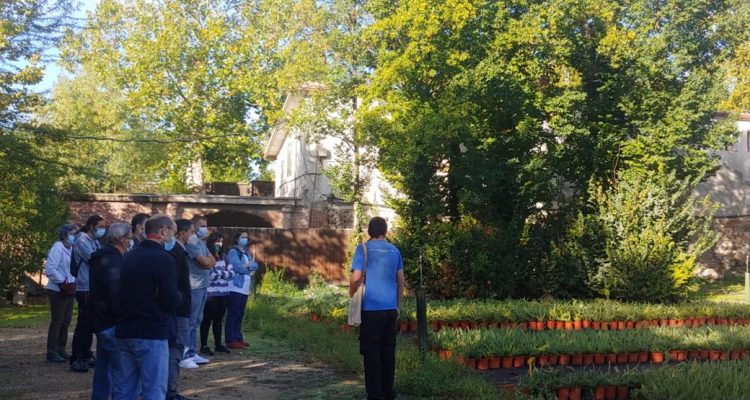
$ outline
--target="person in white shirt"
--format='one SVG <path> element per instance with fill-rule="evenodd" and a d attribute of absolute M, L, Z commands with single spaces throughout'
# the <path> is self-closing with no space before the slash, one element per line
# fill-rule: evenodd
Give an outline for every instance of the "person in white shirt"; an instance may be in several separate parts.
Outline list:
<path fill-rule="evenodd" d="M 71 249 L 73 245 L 78 228 L 75 224 L 65 224 L 58 229 L 58 238 L 49 251 L 45 266 L 45 274 L 49 279 L 46 287 L 50 303 L 51 318 L 47 340 L 47 350 L 46 359 L 50 362 L 65 362 L 71 358 L 65 351 L 68 337 L 68 328 L 71 321 L 74 297 L 74 292 L 70 294 L 61 289 L 61 284 L 75 283 L 75 279 L 70 271 Z"/>

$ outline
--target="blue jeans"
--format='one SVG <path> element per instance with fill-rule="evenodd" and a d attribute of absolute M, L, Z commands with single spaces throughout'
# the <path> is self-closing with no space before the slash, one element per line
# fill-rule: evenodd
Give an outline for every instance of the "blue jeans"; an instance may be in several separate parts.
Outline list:
<path fill-rule="evenodd" d="M 244 317 L 248 296 L 244 294 L 234 292 L 230 292 L 229 295 L 228 311 L 226 320 L 225 335 L 226 343 L 237 342 L 243 342 L 244 340 L 242 332 L 242 322 Z"/>
<path fill-rule="evenodd" d="M 191 304 L 190 329 L 190 338 L 188 348 L 185 355 L 187 358 L 195 356 L 197 329 L 199 328 L 202 321 L 204 308 L 207 297 L 207 288 L 201 288 L 191 290 Z"/>
<path fill-rule="evenodd" d="M 117 340 L 115 336 L 115 327 L 113 326 L 96 334 L 97 340 L 96 348 L 97 354 L 97 361 L 93 377 L 92 400 L 109 400 L 112 388 L 112 376 L 114 371 L 119 363 L 120 358 Z"/>
<path fill-rule="evenodd" d="M 134 338 L 118 338 L 117 341 L 120 352 L 120 359 L 113 375 L 113 400 L 135 400 L 139 394 L 143 394 L 143 400 L 164 400 L 166 396 L 169 365 L 169 352 L 167 340 L 138 339 Z"/>
<path fill-rule="evenodd" d="M 179 377 L 179 362 L 182 360 L 189 341 L 189 317 L 176 317 L 176 325 L 177 335 L 175 343 L 169 347 L 169 371 L 167 391 L 167 399 L 171 399 L 177 396 L 179 393 L 177 386 L 177 382 Z"/>

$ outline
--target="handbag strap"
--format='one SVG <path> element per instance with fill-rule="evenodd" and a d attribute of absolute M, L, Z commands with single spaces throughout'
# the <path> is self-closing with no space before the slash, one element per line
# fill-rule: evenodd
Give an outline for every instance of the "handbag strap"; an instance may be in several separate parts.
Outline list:
<path fill-rule="evenodd" d="M 366 242 L 363 242 L 362 245 L 364 256 L 364 263 L 362 272 L 363 276 L 363 284 L 366 280 L 366 271 L 368 260 L 368 253 L 367 249 Z"/>

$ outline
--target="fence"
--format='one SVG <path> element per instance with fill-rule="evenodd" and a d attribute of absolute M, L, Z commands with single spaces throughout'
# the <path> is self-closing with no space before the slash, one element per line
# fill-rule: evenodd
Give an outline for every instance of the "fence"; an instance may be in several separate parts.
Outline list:
<path fill-rule="evenodd" d="M 299 283 L 305 283 L 310 273 L 315 271 L 321 274 L 330 283 L 344 283 L 347 279 L 348 260 L 346 254 L 347 245 L 352 229 L 292 229 L 258 228 L 223 227 L 218 229 L 227 236 L 227 240 L 231 240 L 236 231 L 241 229 L 248 231 L 251 253 L 262 268 L 285 268 L 289 277 L 294 279 Z"/>

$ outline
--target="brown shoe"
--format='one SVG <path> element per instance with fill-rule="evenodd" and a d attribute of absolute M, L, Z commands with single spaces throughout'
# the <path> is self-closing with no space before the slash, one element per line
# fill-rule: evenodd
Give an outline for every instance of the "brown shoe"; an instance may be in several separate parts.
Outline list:
<path fill-rule="evenodd" d="M 244 347 L 241 343 L 237 342 L 229 342 L 226 347 L 230 349 L 236 349 L 240 350 L 245 348 Z"/>

